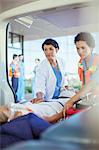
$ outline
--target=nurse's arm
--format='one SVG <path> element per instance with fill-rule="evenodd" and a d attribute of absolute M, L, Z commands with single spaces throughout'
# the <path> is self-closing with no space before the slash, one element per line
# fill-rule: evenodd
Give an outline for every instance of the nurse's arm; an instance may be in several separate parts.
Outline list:
<path fill-rule="evenodd" d="M 79 101 L 79 99 L 80 99 L 86 96 L 88 94 L 86 93 L 92 92 L 93 88 L 95 85 L 96 84 L 92 81 L 90 81 L 86 86 L 82 87 L 80 91 L 68 100 L 65 104 L 63 110 L 63 114 L 65 118 L 66 112 L 67 110 L 73 107 L 73 105 Z"/>

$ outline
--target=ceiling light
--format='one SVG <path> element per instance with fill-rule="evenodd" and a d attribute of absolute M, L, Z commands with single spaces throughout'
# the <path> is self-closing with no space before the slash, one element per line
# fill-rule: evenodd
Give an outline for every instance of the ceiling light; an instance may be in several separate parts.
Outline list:
<path fill-rule="evenodd" d="M 23 25 L 28 28 L 30 28 L 33 22 L 33 18 L 29 16 L 24 16 L 26 17 L 22 17 L 15 19 L 15 21 Z"/>

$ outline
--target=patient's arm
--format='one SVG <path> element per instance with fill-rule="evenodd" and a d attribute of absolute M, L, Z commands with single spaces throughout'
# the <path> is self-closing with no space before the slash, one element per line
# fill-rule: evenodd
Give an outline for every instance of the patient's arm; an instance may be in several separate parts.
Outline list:
<path fill-rule="evenodd" d="M 60 113 L 56 113 L 55 115 L 47 117 L 48 116 L 45 116 L 42 118 L 49 122 L 51 123 L 55 123 L 60 120 L 63 116 L 63 113 L 61 111 Z"/>
<path fill-rule="evenodd" d="M 36 103 L 40 103 L 44 101 L 42 98 L 35 98 L 31 100 L 31 103 L 34 103 L 32 104 Z"/>
<path fill-rule="evenodd" d="M 37 92 L 36 95 L 37 98 L 35 98 L 30 101 L 33 103 L 40 103 L 45 101 L 44 97 L 44 93 L 40 92 Z"/>

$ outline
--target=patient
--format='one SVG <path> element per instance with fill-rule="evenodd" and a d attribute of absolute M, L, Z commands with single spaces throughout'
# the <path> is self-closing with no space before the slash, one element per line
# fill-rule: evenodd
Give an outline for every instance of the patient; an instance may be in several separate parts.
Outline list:
<path fill-rule="evenodd" d="M 18 104 L 14 103 L 13 103 L 9 105 L 3 106 L 0 107 L 0 122 L 1 124 L 14 119 L 21 116 L 25 115 L 29 113 L 33 113 L 47 121 L 51 123 L 54 123 L 61 119 L 63 117 L 62 112 L 62 108 L 63 110 L 64 105 L 69 98 L 61 99 L 61 98 L 59 99 L 55 99 L 51 101 L 51 100 L 48 102 L 43 102 L 36 104 L 31 103 L 33 102 L 27 102 L 22 104 L 16 103 Z"/>

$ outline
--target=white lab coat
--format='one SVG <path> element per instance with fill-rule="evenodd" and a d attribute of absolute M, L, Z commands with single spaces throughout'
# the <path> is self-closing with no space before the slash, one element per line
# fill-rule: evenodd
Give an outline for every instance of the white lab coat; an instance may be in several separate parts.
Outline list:
<path fill-rule="evenodd" d="M 42 61 L 37 69 L 35 81 L 35 95 L 37 92 L 41 92 L 44 93 L 46 100 L 48 100 L 52 98 L 55 90 L 56 82 L 56 78 L 52 68 L 48 60 L 46 59 Z M 63 60 L 59 58 L 57 58 L 57 63 L 58 61 L 59 68 L 62 74 L 62 82 L 61 86 L 63 89 L 66 84 L 67 86 L 67 81 L 65 79 L 65 72 Z"/>

